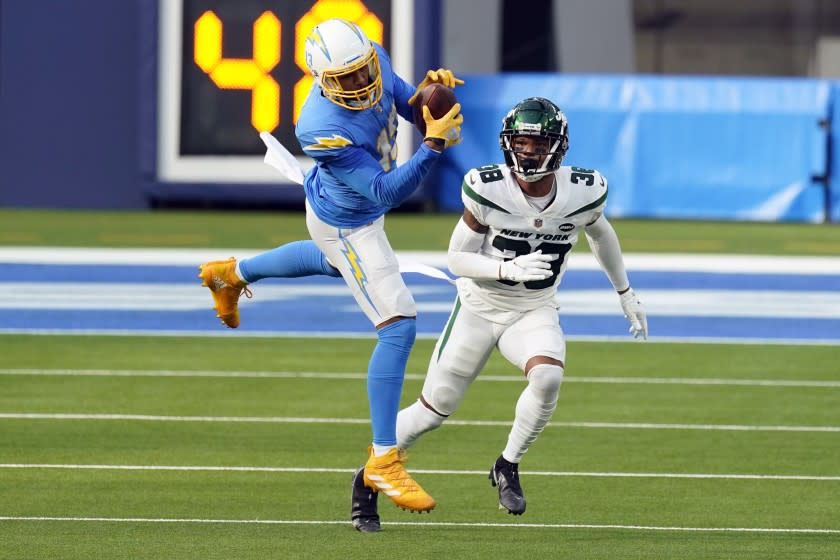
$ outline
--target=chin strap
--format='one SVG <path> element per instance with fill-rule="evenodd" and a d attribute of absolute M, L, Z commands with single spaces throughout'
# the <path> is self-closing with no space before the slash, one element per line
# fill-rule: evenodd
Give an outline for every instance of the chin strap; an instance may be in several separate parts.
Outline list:
<path fill-rule="evenodd" d="M 526 182 L 531 183 L 539 181 L 545 177 L 554 173 L 553 171 L 547 171 L 532 175 L 527 175 L 521 172 L 513 170 L 513 173 L 519 178 Z"/>

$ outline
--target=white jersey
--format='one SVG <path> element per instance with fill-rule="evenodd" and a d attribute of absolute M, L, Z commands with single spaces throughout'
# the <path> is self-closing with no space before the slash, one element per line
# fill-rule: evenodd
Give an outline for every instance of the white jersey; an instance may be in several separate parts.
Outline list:
<path fill-rule="evenodd" d="M 502 261 L 540 250 L 545 254 L 559 254 L 558 258 L 551 263 L 553 275 L 544 280 L 528 282 L 515 282 L 507 280 L 478 280 L 459 277 L 457 284 L 460 298 L 477 312 L 490 315 L 501 310 L 523 312 L 551 303 L 567 266 L 568 254 L 576 243 L 581 230 L 598 219 L 604 210 L 608 191 L 606 179 L 596 170 L 562 166 L 555 172 L 556 184 L 556 197 L 542 212 L 530 205 L 508 166 L 499 164 L 472 169 L 465 175 L 462 187 L 462 199 L 465 206 L 480 223 L 489 227 L 480 250 L 481 254 Z"/>

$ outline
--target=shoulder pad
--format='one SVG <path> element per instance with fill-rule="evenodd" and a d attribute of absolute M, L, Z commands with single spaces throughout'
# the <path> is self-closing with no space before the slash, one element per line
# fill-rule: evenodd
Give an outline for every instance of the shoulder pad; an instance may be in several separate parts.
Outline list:
<path fill-rule="evenodd" d="M 606 178 L 602 175 L 597 170 L 578 167 L 566 168 L 568 173 L 568 179 L 580 196 L 580 207 L 567 214 L 565 217 L 571 217 L 589 211 L 597 210 L 606 204 L 608 189 Z"/>
<path fill-rule="evenodd" d="M 504 179 L 503 166 L 495 165 L 489 165 L 469 170 L 464 177 L 462 185 L 462 198 L 466 204 L 468 200 L 485 207 L 490 208 L 505 213 L 510 214 L 511 212 L 500 204 L 494 201 L 498 196 L 499 191 L 503 189 L 504 185 Z M 497 196 L 494 196 L 494 190 Z"/>

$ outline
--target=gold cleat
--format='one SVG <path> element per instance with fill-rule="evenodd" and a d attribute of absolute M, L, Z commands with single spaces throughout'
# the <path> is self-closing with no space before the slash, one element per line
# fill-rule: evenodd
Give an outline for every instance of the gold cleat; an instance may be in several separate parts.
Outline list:
<path fill-rule="evenodd" d="M 405 450 L 394 448 L 385 455 L 377 457 L 369 450 L 369 457 L 364 469 L 364 484 L 375 492 L 382 492 L 387 496 L 400 508 L 413 512 L 429 512 L 436 507 L 436 501 L 415 482 L 402 465 L 407 458 Z"/>
<path fill-rule="evenodd" d="M 239 326 L 240 322 L 238 302 L 242 292 L 250 299 L 252 294 L 245 283 L 236 275 L 236 261 L 233 256 L 226 260 L 210 261 L 199 266 L 200 273 L 198 277 L 202 279 L 202 286 L 209 288 L 214 301 L 214 308 L 217 312 L 217 316 L 227 327 L 234 328 Z"/>

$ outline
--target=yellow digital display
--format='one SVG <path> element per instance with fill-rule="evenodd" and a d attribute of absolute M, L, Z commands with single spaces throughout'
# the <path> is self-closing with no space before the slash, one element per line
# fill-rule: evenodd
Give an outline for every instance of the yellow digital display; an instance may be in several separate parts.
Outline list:
<path fill-rule="evenodd" d="M 280 86 L 269 73 L 280 61 L 280 43 L 281 23 L 272 12 L 266 11 L 257 18 L 253 26 L 253 58 L 247 59 L 223 58 L 223 23 L 214 12 L 208 10 L 195 22 L 194 60 L 218 87 L 224 89 L 241 89 L 250 90 L 252 95 L 251 110 L 251 123 L 257 131 L 273 131 L 279 123 Z"/>
<path fill-rule="evenodd" d="M 390 18 L 390 0 L 319 0 L 280 2 L 269 0 L 184 0 L 183 40 L 181 153 L 185 155 L 258 154 L 263 150 L 257 132 L 269 131 L 294 152 L 300 153 L 293 135 L 293 127 L 313 83 L 305 63 L 305 40 L 312 28 L 325 19 L 340 17 L 357 23 L 372 40 L 388 47 L 384 22 Z"/>

